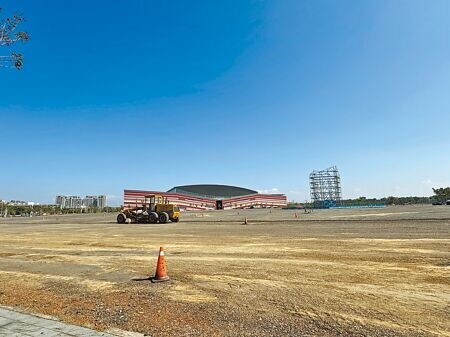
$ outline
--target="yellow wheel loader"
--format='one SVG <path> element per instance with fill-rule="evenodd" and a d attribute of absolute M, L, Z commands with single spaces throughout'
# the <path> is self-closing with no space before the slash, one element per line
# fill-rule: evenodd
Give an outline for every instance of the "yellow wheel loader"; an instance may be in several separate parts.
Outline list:
<path fill-rule="evenodd" d="M 177 206 L 168 202 L 167 198 L 160 195 L 149 195 L 144 197 L 144 201 L 141 206 L 137 206 L 130 209 L 125 209 L 120 212 L 117 217 L 117 221 L 119 224 L 130 223 L 166 223 L 170 221 L 174 222 L 178 222 L 180 218 L 180 211 Z"/>

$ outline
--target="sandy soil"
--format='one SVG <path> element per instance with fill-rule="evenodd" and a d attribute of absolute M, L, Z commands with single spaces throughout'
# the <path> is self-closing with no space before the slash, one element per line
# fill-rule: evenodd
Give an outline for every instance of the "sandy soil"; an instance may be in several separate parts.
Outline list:
<path fill-rule="evenodd" d="M 450 336 L 450 206 L 405 206 L 380 209 L 326 210 L 305 214 L 301 211 L 269 210 L 223 211 L 183 214 L 182 222 L 163 225 L 119 225 L 114 223 L 115 215 L 77 215 L 34 218 L 16 218 L 0 219 L 0 304 L 15 306 L 32 312 L 55 316 L 67 322 L 104 330 L 115 328 L 156 336 Z M 172 282 L 155 284 L 143 279 L 154 273 L 159 245 L 165 246 L 167 266 Z M 242 225 L 244 217 L 248 217 L 249 225 Z"/>

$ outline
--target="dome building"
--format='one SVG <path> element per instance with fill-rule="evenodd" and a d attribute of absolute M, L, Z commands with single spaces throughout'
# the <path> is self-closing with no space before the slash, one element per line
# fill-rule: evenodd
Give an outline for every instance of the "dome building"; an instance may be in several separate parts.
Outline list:
<path fill-rule="evenodd" d="M 177 186 L 170 189 L 166 192 L 156 191 L 132 190 L 124 189 L 124 207 L 129 208 L 142 204 L 144 197 L 150 194 L 158 194 L 167 198 L 170 202 L 178 205 L 182 210 L 209 210 L 255 208 L 284 207 L 287 203 L 287 197 L 283 194 L 262 194 L 250 189 L 235 186 L 212 184 L 201 184 L 197 185 L 191 185 Z"/>

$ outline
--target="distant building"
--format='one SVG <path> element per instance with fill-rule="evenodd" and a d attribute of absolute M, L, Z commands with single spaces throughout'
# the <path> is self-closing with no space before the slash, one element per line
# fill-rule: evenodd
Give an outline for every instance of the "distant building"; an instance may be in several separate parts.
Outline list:
<path fill-rule="evenodd" d="M 32 202 L 30 201 L 12 200 L 9 201 L 5 200 L 0 200 L 0 204 L 2 204 L 12 206 L 30 206 L 39 205 L 39 203 Z"/>
<path fill-rule="evenodd" d="M 93 196 L 86 196 L 82 201 L 82 206 L 87 207 L 96 207 L 96 205 L 94 206 L 95 201 L 95 197 Z"/>
<path fill-rule="evenodd" d="M 71 208 L 75 209 L 84 208 L 102 208 L 106 207 L 106 195 L 94 196 L 87 196 L 83 198 L 79 196 L 66 196 L 60 195 L 56 197 L 55 202 L 61 209 L 66 208 Z"/>
<path fill-rule="evenodd" d="M 101 195 L 99 196 L 86 196 L 83 200 L 82 204 L 86 207 L 102 208 L 106 207 L 106 197 L 105 195 Z"/>
<path fill-rule="evenodd" d="M 57 196 L 55 202 L 56 200 L 56 204 L 62 208 L 81 208 L 82 204 L 82 199 L 78 196 Z"/>
<path fill-rule="evenodd" d="M 60 206 L 62 209 L 64 205 L 65 206 L 66 201 L 66 197 L 64 196 L 57 196 L 55 201 L 56 205 Z"/>
<path fill-rule="evenodd" d="M 38 203 L 30 201 L 12 200 L 8 201 L 6 200 L 0 199 L 0 204 L 12 206 L 30 206 L 41 205 Z"/>
<path fill-rule="evenodd" d="M 255 190 L 234 186 L 211 184 L 201 184 L 199 185 L 192 185 L 176 186 L 166 192 L 159 191 L 131 190 L 124 190 L 124 208 L 130 208 L 142 205 L 146 195 L 155 194 L 162 195 L 170 202 L 177 205 L 183 210 L 211 210 L 232 209 L 285 207 L 287 204 L 287 197 L 283 194 L 265 194 L 259 193 Z"/>
<path fill-rule="evenodd" d="M 97 207 L 99 208 L 103 208 L 107 206 L 107 202 L 106 195 L 99 195 L 101 196 L 97 196 Z"/>

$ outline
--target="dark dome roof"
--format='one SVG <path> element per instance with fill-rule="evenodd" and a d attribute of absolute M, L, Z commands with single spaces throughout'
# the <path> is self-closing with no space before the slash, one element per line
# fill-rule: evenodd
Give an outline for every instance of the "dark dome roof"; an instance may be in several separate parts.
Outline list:
<path fill-rule="evenodd" d="M 176 193 L 185 194 L 204 197 L 221 198 L 226 198 L 242 196 L 246 195 L 257 194 L 258 192 L 256 191 L 240 187 L 224 185 L 206 184 L 199 185 L 191 185 L 177 186 L 166 192 L 171 193 Z"/>

